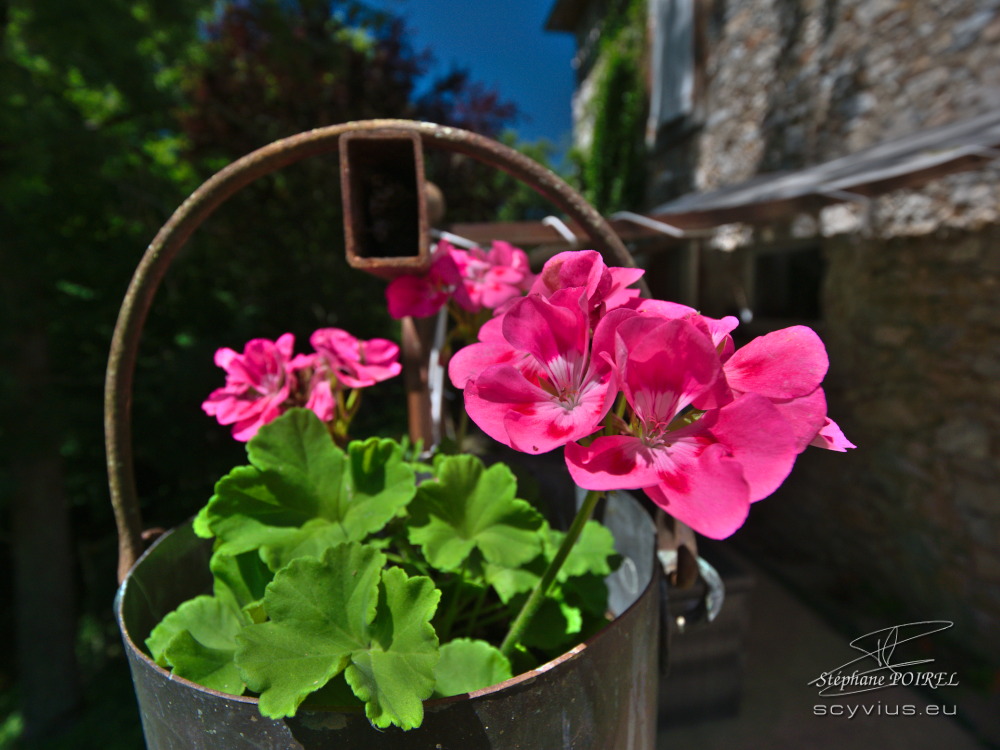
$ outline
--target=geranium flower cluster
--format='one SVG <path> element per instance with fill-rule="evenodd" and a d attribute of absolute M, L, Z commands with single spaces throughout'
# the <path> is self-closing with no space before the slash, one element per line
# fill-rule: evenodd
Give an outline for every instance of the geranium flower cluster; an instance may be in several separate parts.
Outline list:
<path fill-rule="evenodd" d="M 490 250 L 475 248 L 468 250 L 457 248 L 445 240 L 440 240 L 434 251 L 430 268 L 426 274 L 402 276 L 392 281 L 387 287 L 386 296 L 390 314 L 396 319 L 408 316 L 425 317 L 436 313 L 451 300 L 461 309 L 469 313 L 478 313 L 485 309 L 495 310 L 510 300 L 520 296 L 531 286 L 534 277 L 530 270 L 527 256 L 523 250 L 501 241 L 493 242 Z"/>
<path fill-rule="evenodd" d="M 743 524 L 751 504 L 771 494 L 787 476 L 798 454 L 810 445 L 841 451 L 854 447 L 826 414 L 826 400 L 820 384 L 829 366 L 825 349 L 819 337 L 808 327 L 794 326 L 760 337 L 737 351 L 730 333 L 739 325 L 736 318 L 710 319 L 683 305 L 641 298 L 628 286 L 642 274 L 642 270 L 607 267 L 596 251 L 565 252 L 550 259 L 528 293 L 482 327 L 478 342 L 455 353 L 448 370 L 454 386 L 463 389 L 468 416 L 489 436 L 521 452 L 541 453 L 565 446 L 565 460 L 575 483 L 588 490 L 641 489 L 669 514 L 710 538 L 726 538 Z"/>
<path fill-rule="evenodd" d="M 203 410 L 224 425 L 232 425 L 233 438 L 245 442 L 252 438 L 261 426 L 270 422 L 292 407 L 303 406 L 311 410 L 323 421 L 330 424 L 336 438 L 346 427 L 357 408 L 357 398 L 344 397 L 345 390 L 363 388 L 397 375 L 401 370 L 398 345 L 386 339 L 359 340 L 346 331 L 336 328 L 324 328 L 314 332 L 309 339 L 315 353 L 293 355 L 294 336 L 288 332 L 276 340 L 254 339 L 247 343 L 242 354 L 228 348 L 220 348 L 215 355 L 215 363 L 226 372 L 226 385 L 214 391 L 202 405 Z"/>

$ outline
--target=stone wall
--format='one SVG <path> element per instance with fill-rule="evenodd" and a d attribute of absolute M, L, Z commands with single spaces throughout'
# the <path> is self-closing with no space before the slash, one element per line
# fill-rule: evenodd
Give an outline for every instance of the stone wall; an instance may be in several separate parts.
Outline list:
<path fill-rule="evenodd" d="M 746 531 L 778 558 L 805 559 L 826 568 L 825 584 L 855 606 L 859 599 L 880 600 L 890 612 L 920 619 L 955 620 L 955 638 L 969 650 L 1000 665 L 1000 642 L 995 638 L 1000 617 L 1000 359 L 1000 228 L 979 232 L 946 230 L 922 236 L 883 240 L 846 236 L 825 241 L 828 272 L 824 293 L 826 315 L 821 331 L 832 360 L 827 389 L 830 412 L 859 449 L 843 455 L 809 449 L 800 459 L 789 482 L 776 495 L 755 507 Z"/>
<path fill-rule="evenodd" d="M 769 226 L 730 225 L 702 245 L 700 308 L 710 315 L 732 314 L 741 304 L 733 295 L 753 251 L 793 239 L 821 244 L 826 263 L 821 322 L 813 322 L 829 348 L 831 367 L 826 386 L 831 413 L 859 448 L 844 455 L 808 449 L 783 489 L 755 507 L 739 540 L 792 572 L 810 572 L 802 581 L 823 586 L 822 598 L 859 616 L 874 615 L 880 628 L 895 617 L 955 620 L 954 640 L 996 667 L 1000 662 L 1000 429 L 1000 164 L 939 179 L 919 189 L 878 196 L 868 207 L 845 203 Z M 763 173 L 811 166 L 895 138 L 1000 107 L 1000 0 L 696 0 L 701 10 L 705 71 L 700 128 L 664 134 L 653 155 L 647 208 L 684 194 L 738 183 Z"/>
<path fill-rule="evenodd" d="M 978 114 L 1000 105 L 1000 0 L 703 0 L 706 55 L 706 84 L 702 93 L 706 115 L 703 127 L 688 138 L 661 144 L 656 160 L 666 166 L 675 160 L 674 155 L 695 148 L 700 157 L 686 189 L 701 191 L 740 182 L 759 173 L 798 168 L 832 159 L 889 139 Z M 653 191 L 651 206 L 677 196 Z M 663 183 L 678 189 L 674 179 Z"/>
<path fill-rule="evenodd" d="M 937 180 L 922 188 L 877 197 L 867 209 L 847 203 L 808 217 L 827 264 L 820 328 L 832 361 L 828 384 L 830 412 L 859 448 L 845 456 L 807 450 L 785 488 L 753 510 L 746 532 L 774 561 L 812 561 L 825 570 L 826 596 L 841 592 L 846 606 L 886 606 L 882 615 L 955 620 L 954 640 L 998 666 L 1000 661 L 1000 426 L 1000 165 Z M 661 144 L 654 162 L 676 172 L 677 153 L 698 154 L 687 180 L 654 179 L 651 206 L 673 197 L 655 189 L 707 190 L 748 180 L 760 173 L 808 167 L 908 133 L 971 117 L 1000 105 L 1000 1 L 946 0 L 704 0 L 709 6 L 705 122 L 688 139 Z M 731 250 L 765 246 L 774 227 L 743 232 Z"/>

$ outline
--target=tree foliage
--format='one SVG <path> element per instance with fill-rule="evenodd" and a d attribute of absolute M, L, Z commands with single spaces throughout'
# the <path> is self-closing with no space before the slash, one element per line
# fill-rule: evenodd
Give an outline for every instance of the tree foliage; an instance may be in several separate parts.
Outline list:
<path fill-rule="evenodd" d="M 55 506 L 71 514 L 79 571 L 62 570 L 61 576 L 82 580 L 81 610 L 104 630 L 114 631 L 104 617 L 113 592 L 115 547 L 104 471 L 101 400 L 108 345 L 122 295 L 144 247 L 187 194 L 220 166 L 276 138 L 335 122 L 372 117 L 427 118 L 496 136 L 515 117 L 515 108 L 459 70 L 421 84 L 432 58 L 411 48 L 401 21 L 352 1 L 238 0 L 211 5 L 200 0 L 112 0 L 68 6 L 57 0 L 8 0 L 0 4 L 0 311 L 0 343 L 18 365 L 0 374 L 0 446 L 11 461 L 0 470 L 0 560 L 10 557 L 7 498 L 24 497 L 15 491 L 39 456 L 57 468 Z M 363 336 L 391 335 L 380 283 L 345 268 L 335 159 L 319 158 L 290 168 L 241 192 L 200 230 L 165 279 L 146 326 L 136 377 L 134 411 L 137 480 L 147 525 L 172 524 L 202 503 L 221 467 L 236 463 L 240 447 L 201 414 L 197 405 L 222 377 L 211 363 L 214 349 L 289 330 L 301 336 L 322 325 L 342 325 Z M 434 177 L 446 191 L 464 195 L 470 216 L 491 218 L 504 202 L 504 195 L 485 189 L 462 159 L 435 155 Z M 358 432 L 385 430 L 402 419 L 402 407 L 377 410 Z M 11 652 L 0 653 L 0 686 L 13 668 Z M 0 635 L 12 629 L 12 610 L 0 615 Z M 91 655 L 101 662 L 104 643 L 98 637 Z M 0 579 L 0 592 L 10 600 L 11 583 Z"/>
<path fill-rule="evenodd" d="M 596 89 L 590 107 L 593 118 L 593 141 L 587 153 L 577 153 L 576 157 L 585 196 L 601 213 L 608 214 L 618 210 L 633 209 L 642 203 L 644 190 L 645 160 L 644 128 L 647 98 L 643 76 L 644 40 L 646 25 L 646 0 L 629 0 L 612 4 L 601 31 Z"/>

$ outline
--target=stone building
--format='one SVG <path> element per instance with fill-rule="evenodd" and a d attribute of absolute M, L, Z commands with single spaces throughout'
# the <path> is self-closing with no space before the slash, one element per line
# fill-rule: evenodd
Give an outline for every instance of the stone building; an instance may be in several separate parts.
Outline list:
<path fill-rule="evenodd" d="M 995 672 L 1000 662 L 1000 360 L 1000 169 L 1000 10 L 999 0 L 646 0 L 643 66 L 650 108 L 645 136 L 648 170 L 643 204 L 628 208 L 680 229 L 657 244 L 640 246 L 655 287 L 712 315 L 741 314 L 747 336 L 798 322 L 815 327 L 827 344 L 832 366 L 826 381 L 830 413 L 859 449 L 845 455 L 807 450 L 779 494 L 755 507 L 740 538 L 787 571 L 810 571 L 809 579 L 835 607 L 884 622 L 933 619 L 954 620 L 953 641 Z M 578 146 L 586 153 L 592 137 L 605 19 L 628 0 L 556 0 L 547 27 L 577 34 L 580 81 L 574 105 Z"/>

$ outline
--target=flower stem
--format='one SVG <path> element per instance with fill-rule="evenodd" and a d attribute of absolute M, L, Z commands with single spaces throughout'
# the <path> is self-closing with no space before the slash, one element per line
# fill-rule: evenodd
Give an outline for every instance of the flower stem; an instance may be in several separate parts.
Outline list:
<path fill-rule="evenodd" d="M 589 490 L 565 535 L 563 541 L 539 582 L 526 600 L 500 647 L 500 651 L 506 656 L 510 655 L 522 637 L 532 619 L 544 601 L 546 596 L 558 573 L 591 516 L 598 501 L 603 495 L 603 491 Z"/>

